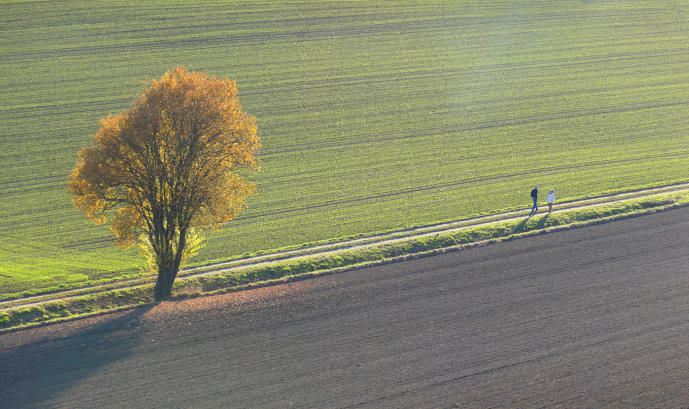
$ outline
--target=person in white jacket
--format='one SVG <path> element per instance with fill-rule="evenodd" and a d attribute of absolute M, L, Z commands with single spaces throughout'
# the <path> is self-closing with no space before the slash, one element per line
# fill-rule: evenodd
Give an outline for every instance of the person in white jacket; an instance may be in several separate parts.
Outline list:
<path fill-rule="evenodd" d="M 552 211 L 552 208 L 555 200 L 554 189 L 553 190 L 552 188 L 547 197 L 547 201 L 549 209 L 549 213 L 553 212 Z"/>

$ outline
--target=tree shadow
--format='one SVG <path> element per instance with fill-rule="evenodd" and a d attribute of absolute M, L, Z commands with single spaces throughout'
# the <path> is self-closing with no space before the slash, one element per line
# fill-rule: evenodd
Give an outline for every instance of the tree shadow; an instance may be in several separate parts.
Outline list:
<path fill-rule="evenodd" d="M 3 350 L 0 346 L 0 406 L 14 408 L 50 406 L 48 401 L 58 396 L 79 382 L 98 371 L 105 366 L 129 356 L 132 350 L 139 342 L 139 338 L 133 330 L 143 314 L 150 310 L 154 306 L 145 306 L 133 310 L 118 318 L 112 319 L 84 331 L 78 331 L 74 334 L 61 338 L 44 340 L 18 347 Z M 3 336 L 0 337 L 1 346 Z"/>

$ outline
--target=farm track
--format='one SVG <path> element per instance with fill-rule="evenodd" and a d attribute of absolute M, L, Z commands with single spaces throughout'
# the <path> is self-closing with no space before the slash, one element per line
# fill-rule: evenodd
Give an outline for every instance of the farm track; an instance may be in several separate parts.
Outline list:
<path fill-rule="evenodd" d="M 0 390 L 4 403 L 14 408 L 51 407 L 88 408 L 157 407 L 267 407 L 412 408 L 467 407 L 665 408 L 685 406 L 689 384 L 689 359 L 686 352 L 689 333 L 689 280 L 686 271 L 689 237 L 689 207 L 642 217 L 470 249 L 466 251 L 231 294 L 162 303 L 155 306 L 0 335 Z"/>
<path fill-rule="evenodd" d="M 299 249 L 273 253 L 181 270 L 177 278 L 180 279 L 223 273 L 274 263 L 300 259 L 310 257 L 326 257 L 340 252 L 395 243 L 495 223 L 523 219 L 529 210 L 518 210 L 503 213 L 397 231 Z M 155 281 L 154 277 L 118 281 L 102 285 L 90 286 L 0 302 L 0 311 L 36 306 L 44 303 L 120 289 L 134 288 L 144 284 L 149 284 Z M 559 204 L 553 213 L 602 205 L 664 193 L 683 192 L 689 190 L 689 183 L 592 198 Z"/>

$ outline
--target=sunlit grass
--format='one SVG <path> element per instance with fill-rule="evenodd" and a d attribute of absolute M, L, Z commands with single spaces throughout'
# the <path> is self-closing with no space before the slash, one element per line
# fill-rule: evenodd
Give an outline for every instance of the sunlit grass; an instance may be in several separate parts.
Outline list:
<path fill-rule="evenodd" d="M 79 273 L 94 281 L 132 274 L 137 257 L 111 247 L 108 228 L 88 225 L 71 204 L 65 183 L 80 151 L 108 113 L 122 111 L 150 79 L 177 65 L 237 79 L 243 108 L 257 117 L 262 139 L 263 172 L 257 176 L 258 194 L 250 199 L 250 207 L 225 230 L 210 234 L 197 261 L 222 259 L 244 253 L 357 234 L 403 228 L 527 207 L 532 185 L 556 189 L 559 201 L 686 180 L 689 173 L 687 122 L 689 115 L 689 26 L 681 8 L 671 1 L 555 2 L 514 5 L 513 1 L 436 3 L 432 2 L 187 2 L 22 2 L 0 3 L 0 232 L 6 254 L 0 262 L 0 293 L 79 284 Z"/>

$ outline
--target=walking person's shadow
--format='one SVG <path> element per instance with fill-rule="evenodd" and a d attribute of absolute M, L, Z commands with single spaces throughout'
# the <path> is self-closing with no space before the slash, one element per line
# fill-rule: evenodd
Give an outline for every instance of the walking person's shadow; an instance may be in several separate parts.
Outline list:
<path fill-rule="evenodd" d="M 514 228 L 515 233 L 523 232 L 536 229 L 542 229 L 548 227 L 548 223 L 550 219 L 550 213 L 544 213 L 539 219 L 534 217 L 538 214 L 534 212 L 528 214 L 526 218 L 522 219 Z"/>

